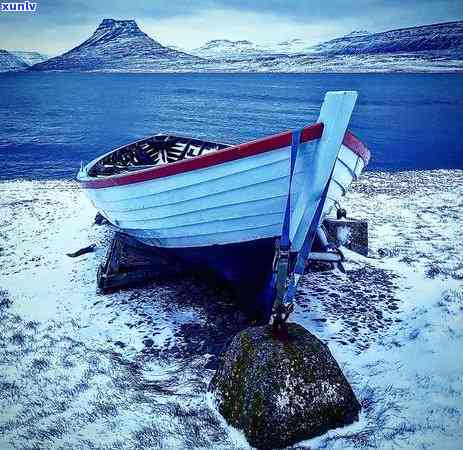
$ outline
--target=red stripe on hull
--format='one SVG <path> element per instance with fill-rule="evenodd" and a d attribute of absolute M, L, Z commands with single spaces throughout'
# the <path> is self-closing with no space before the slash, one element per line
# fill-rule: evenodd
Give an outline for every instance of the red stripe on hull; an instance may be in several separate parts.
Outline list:
<path fill-rule="evenodd" d="M 360 157 L 361 157 L 364 162 L 365 166 L 369 163 L 370 157 L 370 151 L 353 133 L 348 130 L 345 135 L 342 143 L 354 153 Z"/>
<path fill-rule="evenodd" d="M 291 145 L 291 131 L 278 134 L 223 149 L 212 153 L 159 166 L 129 174 L 117 175 L 81 182 L 85 188 L 103 188 L 136 183 L 166 177 L 200 169 L 227 162 L 251 156 Z M 305 142 L 318 139 L 321 137 L 323 130 L 323 123 L 318 123 L 304 128 L 301 137 L 301 142 Z"/>
<path fill-rule="evenodd" d="M 83 187 L 94 189 L 125 185 L 161 178 L 171 176 L 212 166 L 239 159 L 257 155 L 266 152 L 289 146 L 291 145 L 292 133 L 290 130 L 282 133 L 226 148 L 215 152 L 193 158 L 167 164 L 128 174 L 116 175 L 82 182 Z M 369 160 L 369 151 L 355 136 L 348 132 L 345 137 L 343 143 L 353 151 L 363 158 L 367 157 Z M 306 142 L 318 139 L 322 136 L 323 130 L 323 123 L 318 123 L 304 128 L 301 137 L 301 142 Z"/>

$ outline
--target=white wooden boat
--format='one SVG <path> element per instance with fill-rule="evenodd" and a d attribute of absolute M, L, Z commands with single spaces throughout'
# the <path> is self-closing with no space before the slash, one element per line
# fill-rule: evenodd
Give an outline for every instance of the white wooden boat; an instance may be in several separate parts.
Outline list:
<path fill-rule="evenodd" d="M 148 245 L 170 249 L 191 264 L 207 264 L 230 280 L 245 280 L 243 273 L 252 272 L 246 282 L 258 285 L 255 265 L 267 267 L 272 251 L 263 249 L 273 248 L 275 239 L 281 235 L 286 203 L 288 195 L 292 132 L 286 132 L 237 145 L 228 145 L 166 134 L 158 134 L 116 149 L 94 160 L 80 170 L 78 179 L 98 211 L 116 228 Z M 358 177 L 369 160 L 370 154 L 365 145 L 347 129 L 348 124 L 357 96 L 356 92 L 327 92 L 317 123 L 302 128 L 291 188 L 291 251 L 299 251 L 327 182 L 329 186 L 323 213 L 324 217 L 346 192 L 352 181 Z"/>

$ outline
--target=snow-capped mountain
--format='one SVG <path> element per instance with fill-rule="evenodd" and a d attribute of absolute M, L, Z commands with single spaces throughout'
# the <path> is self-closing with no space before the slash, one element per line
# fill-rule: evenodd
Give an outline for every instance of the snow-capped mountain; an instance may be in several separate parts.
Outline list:
<path fill-rule="evenodd" d="M 206 58 L 234 64 L 232 70 L 301 71 L 311 70 L 320 71 L 326 70 L 343 71 L 351 69 L 358 70 L 387 70 L 388 65 L 393 70 L 413 70 L 413 66 L 420 70 L 428 70 L 434 67 L 438 70 L 451 70 L 461 68 L 463 57 L 463 21 L 460 21 L 393 30 L 374 34 L 364 30 L 353 31 L 344 36 L 315 45 L 311 45 L 299 38 L 284 41 L 271 46 L 259 45 L 246 40 L 233 41 L 227 40 L 213 40 L 190 52 Z"/>
<path fill-rule="evenodd" d="M 60 56 L 55 57 L 30 67 L 35 70 L 94 71 L 148 71 L 167 70 L 197 61 L 199 58 L 162 45 L 140 30 L 135 20 L 124 20 L 104 19 L 90 38 L 78 46 Z"/>
<path fill-rule="evenodd" d="M 379 72 L 400 71 L 404 72 L 425 71 L 463 71 L 463 21 L 459 21 L 374 33 L 363 30 L 354 31 L 344 36 L 311 47 L 301 39 L 293 39 L 271 46 L 264 47 L 249 43 L 240 47 L 242 50 L 240 58 L 222 60 L 222 70 L 239 71 L 304 72 Z M 223 45 L 215 45 L 215 53 L 224 52 Z M 249 54 L 245 53 L 246 48 L 254 49 Z M 255 52 L 254 48 L 259 48 L 261 52 Z M 216 57 L 218 64 L 221 59 Z M 224 41 L 212 41 L 220 43 Z"/>
<path fill-rule="evenodd" d="M 194 50 L 186 51 L 162 45 L 141 31 L 135 21 L 104 19 L 90 38 L 75 48 L 62 55 L 34 65 L 31 70 L 147 72 L 168 71 L 176 72 L 187 71 L 203 72 L 216 71 L 242 72 L 345 72 L 432 71 L 463 71 L 463 21 L 415 27 L 378 33 L 370 33 L 364 30 L 354 31 L 344 36 L 313 46 L 301 39 L 292 39 L 272 45 L 260 45 L 247 40 L 235 40 L 221 39 L 213 40 Z"/>
<path fill-rule="evenodd" d="M 226 39 L 220 39 L 208 41 L 203 46 L 187 51 L 190 53 L 205 58 L 209 58 L 218 60 L 223 59 L 234 59 L 239 60 L 258 57 L 265 57 L 270 55 L 285 54 L 293 54 L 306 53 L 311 48 L 307 42 L 298 38 L 284 41 L 271 45 L 267 45 L 257 44 L 248 40 L 239 40 L 235 41 Z"/>
<path fill-rule="evenodd" d="M 248 40 L 239 40 L 235 41 L 226 39 L 218 39 L 206 42 L 205 44 L 198 48 L 193 49 L 188 52 L 191 54 L 205 58 L 218 59 L 233 59 L 250 58 L 261 55 L 267 54 L 269 51 L 266 47 L 258 45 Z"/>
<path fill-rule="evenodd" d="M 355 32 L 342 37 L 325 42 L 311 48 L 311 53 L 320 53 L 330 55 L 386 54 L 401 52 L 445 51 L 450 50 L 463 50 L 463 21 L 437 24 L 393 30 L 384 32 L 371 34 L 366 32 L 366 34 Z"/>
<path fill-rule="evenodd" d="M 22 59 L 11 53 L 5 50 L 0 50 L 0 72 L 20 71 L 25 69 L 30 66 L 25 63 Z"/>
<path fill-rule="evenodd" d="M 11 51 L 9 52 L 16 56 L 22 60 L 29 66 L 34 65 L 34 64 L 48 60 L 50 57 L 48 56 L 35 51 Z"/>

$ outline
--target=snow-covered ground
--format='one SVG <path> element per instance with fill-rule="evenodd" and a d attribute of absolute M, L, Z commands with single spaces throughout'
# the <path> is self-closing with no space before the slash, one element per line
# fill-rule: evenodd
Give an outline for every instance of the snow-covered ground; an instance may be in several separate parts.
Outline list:
<path fill-rule="evenodd" d="M 104 296 L 96 292 L 95 273 L 111 236 L 108 229 L 92 225 L 95 212 L 74 183 L 61 181 L 36 182 L 18 181 L 0 183 L 0 448 L 80 449 L 217 448 L 248 448 L 240 433 L 226 426 L 211 406 L 206 390 L 221 349 L 230 337 L 246 324 L 225 291 L 194 278 L 164 280 Z M 457 449 L 463 446 L 463 242 L 460 235 L 463 212 L 463 171 L 428 171 L 395 173 L 367 172 L 348 195 L 345 204 L 352 216 L 369 220 L 371 252 L 367 259 L 347 251 L 347 273 L 319 272 L 306 275 L 298 295 L 294 319 L 326 341 L 352 384 L 364 408 L 359 423 L 301 444 L 301 448 L 412 448 Z M 96 242 L 96 252 L 72 259 L 66 253 Z"/>

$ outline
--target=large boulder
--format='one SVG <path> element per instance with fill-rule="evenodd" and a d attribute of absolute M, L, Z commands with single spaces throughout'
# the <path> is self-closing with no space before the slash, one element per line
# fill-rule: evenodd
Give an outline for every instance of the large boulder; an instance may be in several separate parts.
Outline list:
<path fill-rule="evenodd" d="M 242 430 L 253 447 L 262 448 L 282 448 L 302 440 L 317 436 L 333 428 L 349 424 L 357 420 L 360 407 L 352 389 L 326 345 L 298 324 L 290 323 L 288 327 L 288 337 L 284 339 L 274 337 L 270 326 L 249 328 L 236 335 L 222 358 L 220 365 L 210 384 L 210 390 L 215 394 L 220 412 L 230 425 Z"/>

